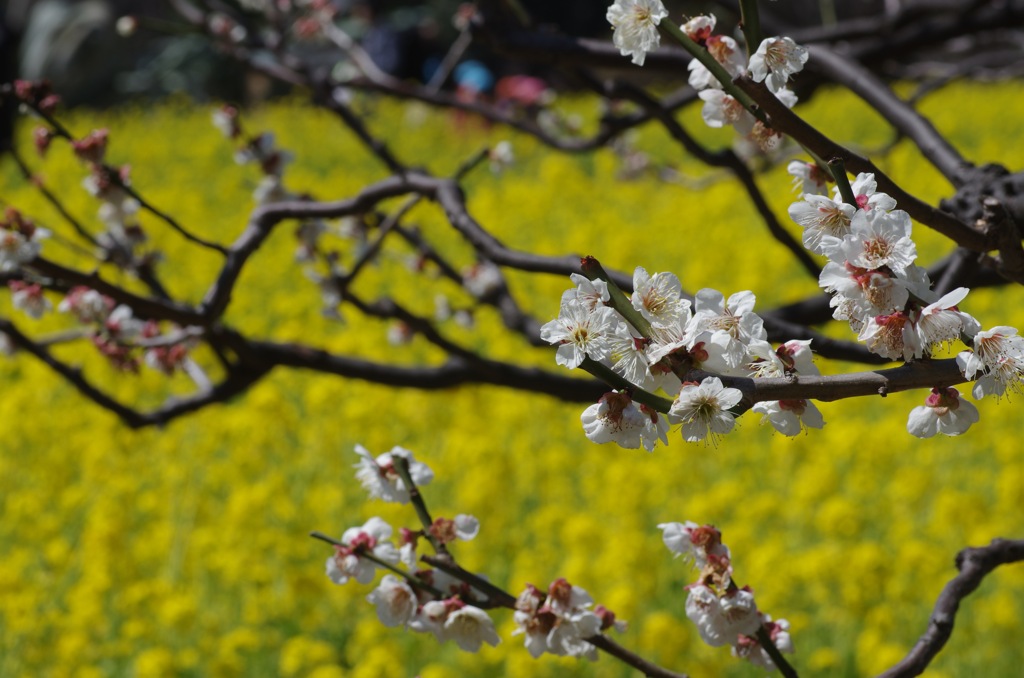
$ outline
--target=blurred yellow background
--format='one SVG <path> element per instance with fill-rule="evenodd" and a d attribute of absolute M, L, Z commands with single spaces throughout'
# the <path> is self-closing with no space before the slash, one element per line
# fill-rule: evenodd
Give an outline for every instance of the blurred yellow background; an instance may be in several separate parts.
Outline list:
<path fill-rule="evenodd" d="M 507 612 L 494 613 L 504 643 L 471 656 L 426 637 L 381 626 L 365 598 L 371 587 L 332 585 L 322 571 L 330 549 L 306 536 L 311 529 L 336 534 L 379 514 L 396 526 L 414 524 L 412 510 L 367 501 L 353 474 L 356 441 L 379 453 L 403 444 L 437 472 L 425 495 L 435 515 L 475 514 L 482 522 L 480 537 L 455 549 L 460 560 L 513 592 L 565 576 L 631 624 L 619 641 L 655 661 L 694 676 L 756 676 L 763 672 L 702 643 L 682 609 L 691 571 L 664 549 L 656 523 L 691 520 L 716 524 L 733 553 L 737 580 L 754 588 L 761 609 L 790 623 L 802 675 L 849 676 L 874 673 L 897 661 L 916 640 L 961 547 L 1024 534 L 1024 451 L 1020 444 L 1020 402 L 980 402 L 981 422 L 960 438 L 915 439 L 905 432 L 906 417 L 925 393 L 821 405 L 827 427 L 793 439 L 781 437 L 750 413 L 715 447 L 673 441 L 651 454 L 592 444 L 582 435 L 578 406 L 489 387 L 433 392 L 395 390 L 308 373 L 277 371 L 242 397 L 156 429 L 131 431 L 66 385 L 29 355 L 0 359 L 0 669 L 0 676 L 493 676 L 632 675 L 613 660 L 530 659 Z M 548 254 L 588 253 L 614 268 L 675 271 L 686 289 L 754 290 L 763 309 L 815 294 L 817 286 L 769 237 L 737 187 L 722 175 L 712 177 L 653 129 L 631 139 L 654 163 L 673 163 L 680 182 L 617 181 L 618 160 L 608 151 L 576 158 L 555 154 L 528 139 L 418 108 L 358 102 L 403 160 L 445 175 L 482 145 L 511 137 L 518 163 L 500 178 L 478 169 L 466 182 L 472 214 L 509 245 Z M 209 108 L 171 102 L 98 114 L 79 111 L 65 120 L 78 135 L 103 125 L 111 129 L 109 161 L 132 164 L 133 183 L 142 194 L 200 235 L 227 243 L 244 228 L 258 174 L 232 163 L 233 147 L 212 128 Z M 227 319 L 238 328 L 278 340 L 300 340 L 397 363 L 440 359 L 424 342 L 395 349 L 385 342 L 387 328 L 346 311 L 343 324 L 321 318 L 319 292 L 294 263 L 292 226 L 284 223 L 248 266 Z M 285 101 L 242 116 L 248 131 L 272 130 L 297 160 L 284 177 L 287 186 L 327 199 L 345 198 L 384 173 L 330 114 Z M 1015 676 L 1021 661 L 1024 567 L 1002 567 L 968 600 L 930 676 Z M 1015 152 L 1024 88 L 1018 85 L 957 84 L 925 100 L 923 108 L 969 159 L 1020 168 Z M 197 302 L 215 275 L 218 256 L 196 250 L 149 216 L 142 217 L 152 243 L 167 254 L 160 270 L 173 294 Z M 60 348 L 58 353 L 127 401 L 150 407 L 191 386 L 183 377 L 119 374 L 84 343 Z M 891 140 L 876 118 L 847 95 L 823 93 L 798 111 L 836 137 L 871 153 Z M 364 297 L 385 290 L 427 315 L 438 292 L 465 306 L 471 300 L 447 282 L 418 283 L 398 250 L 359 282 Z M 497 356 L 557 369 L 550 351 L 530 349 L 503 330 L 494 314 L 480 311 L 475 332 L 446 326 L 448 335 Z M 91 225 L 98 205 L 79 185 L 85 172 L 65 145 L 32 166 Z M 915 194 L 932 201 L 952 191 L 904 141 L 878 164 Z M 985 326 L 1024 323 L 1021 289 L 973 292 L 962 306 Z M 512 288 L 542 321 L 555 316 L 567 278 L 510 274 Z M 7 162 L 0 165 L 2 198 L 60 234 L 64 225 Z M 408 217 L 464 266 L 473 259 L 432 205 L 421 205 Z M 785 172 L 775 169 L 759 179 L 780 219 L 794 197 Z M 42 333 L 68 325 L 60 315 L 35 322 L 13 311 L 5 294 L 0 309 L 26 330 Z M 704 129 L 696 110 L 680 116 L 689 129 L 712 146 L 730 144 L 729 133 Z M 920 226 L 914 233 L 925 265 L 946 249 Z M 84 266 L 80 256 L 54 239 L 44 245 L 47 256 Z M 586 101 L 570 101 L 569 111 L 594 117 Z M 853 338 L 843 325 L 828 331 Z"/>

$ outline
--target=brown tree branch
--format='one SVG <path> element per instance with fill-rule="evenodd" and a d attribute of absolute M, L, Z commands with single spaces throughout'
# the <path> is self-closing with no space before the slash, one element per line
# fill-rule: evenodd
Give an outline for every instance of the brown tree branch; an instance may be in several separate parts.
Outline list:
<path fill-rule="evenodd" d="M 961 602 L 979 586 L 984 578 L 998 566 L 1024 561 L 1024 540 L 995 539 L 988 546 L 965 548 L 957 554 L 955 562 L 959 574 L 947 583 L 937 600 L 929 620 L 927 629 L 906 657 L 893 667 L 880 674 L 878 678 L 906 678 L 921 675 L 950 638 Z"/>

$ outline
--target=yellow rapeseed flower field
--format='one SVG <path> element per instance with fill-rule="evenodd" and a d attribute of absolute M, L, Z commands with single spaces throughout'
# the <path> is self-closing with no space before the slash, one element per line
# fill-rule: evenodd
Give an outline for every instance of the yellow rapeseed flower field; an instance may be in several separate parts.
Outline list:
<path fill-rule="evenodd" d="M 503 644 L 472 655 L 378 623 L 364 585 L 333 586 L 323 574 L 328 548 L 306 536 L 311 529 L 336 534 L 377 514 L 396 525 L 413 525 L 412 511 L 367 500 L 352 474 L 356 441 L 377 453 L 403 444 L 434 468 L 438 479 L 425 490 L 435 514 L 473 513 L 483 522 L 478 540 L 456 546 L 459 559 L 514 592 L 566 576 L 631 623 L 620 642 L 664 665 L 698 676 L 755 676 L 763 673 L 703 644 L 684 614 L 684 589 L 694 574 L 663 547 L 657 522 L 692 520 L 718 525 L 734 555 L 737 580 L 753 587 L 763 610 L 792 621 L 796 666 L 807 676 L 866 676 L 895 662 L 915 641 L 961 547 L 1024 532 L 1024 461 L 1019 400 L 979 403 L 982 421 L 963 437 L 915 440 L 904 430 L 907 415 L 923 393 L 822 405 L 826 429 L 788 440 L 748 415 L 716 448 L 673 441 L 651 454 L 589 443 L 580 431 L 579 406 L 487 387 L 435 392 L 398 390 L 306 373 L 277 371 L 243 397 L 156 429 L 133 432 L 82 397 L 28 355 L 0 360 L 4 394 L 0 408 L 0 677 L 95 676 L 282 676 L 291 677 L 626 676 L 631 672 L 605 656 L 596 664 L 527 655 L 507 613 L 496 613 Z M 754 290 L 763 309 L 813 294 L 818 288 L 767 235 L 737 186 L 723 176 L 712 182 L 657 130 L 636 136 L 636 147 L 677 168 L 679 183 L 616 180 L 617 160 L 610 152 L 568 158 L 513 135 L 518 164 L 499 179 L 480 169 L 466 180 L 473 215 L 511 246 L 550 254 L 591 253 L 613 268 L 676 271 L 687 289 Z M 110 161 L 131 164 L 134 186 L 197 233 L 227 243 L 243 229 L 258 175 L 231 162 L 232 148 L 209 123 L 209 110 L 179 101 L 156 106 L 68 116 L 71 129 L 111 128 Z M 418 340 L 398 350 L 385 344 L 386 328 L 347 312 L 344 324 L 321 318 L 319 294 L 293 261 L 294 237 L 284 225 L 250 263 L 227 318 L 234 325 L 274 339 L 317 341 L 330 348 L 400 362 L 438 358 Z M 295 102 L 270 104 L 244 117 L 248 130 L 272 130 L 297 159 L 285 177 L 288 186 L 331 199 L 347 197 L 384 173 L 333 117 Z M 965 604 L 951 642 L 928 676 L 1020 675 L 1024 567 L 999 569 Z M 921 106 L 972 160 L 1021 167 L 1015 152 L 1024 88 L 964 83 L 927 98 Z M 509 133 L 418 109 L 361 102 L 404 160 L 448 174 L 476 149 Z M 191 247 L 150 217 L 142 217 L 152 242 L 166 253 L 159 270 L 174 294 L 197 302 L 213 278 L 219 258 Z M 799 110 L 825 131 L 872 153 L 891 141 L 879 121 L 848 95 L 825 93 Z M 150 406 L 190 386 L 183 378 L 118 374 L 83 344 L 62 347 L 59 354 L 124 399 Z M 361 281 L 364 295 L 386 287 L 411 307 L 428 314 L 438 291 L 468 304 L 453 286 L 415 283 L 398 251 Z M 32 164 L 76 214 L 97 228 L 95 201 L 79 187 L 84 169 L 57 143 L 48 157 Z M 529 349 L 503 332 L 495 316 L 481 311 L 475 333 L 451 328 L 452 335 L 494 354 L 556 369 L 551 351 Z M 878 160 L 886 173 L 931 201 L 951 190 L 904 141 Z M 1024 324 L 1021 289 L 974 291 L 964 306 L 985 325 Z M 0 165 L 0 196 L 60 234 L 62 222 L 6 161 Z M 566 278 L 510 274 L 511 284 L 538 318 L 554 317 Z M 431 240 L 451 246 L 459 265 L 472 260 L 433 205 L 421 205 L 409 216 Z M 758 178 L 779 215 L 792 199 L 788 176 L 777 169 Z M 64 327 L 61 316 L 35 322 L 13 312 L 6 294 L 0 310 L 31 332 Z M 84 266 L 80 254 L 56 237 L 44 245 L 47 256 Z M 726 132 L 706 130 L 692 111 L 682 121 L 709 144 L 729 144 Z M 942 251 L 943 243 L 919 227 L 915 235 L 925 263 Z M 585 102 L 570 102 L 574 111 L 594 116 Z"/>

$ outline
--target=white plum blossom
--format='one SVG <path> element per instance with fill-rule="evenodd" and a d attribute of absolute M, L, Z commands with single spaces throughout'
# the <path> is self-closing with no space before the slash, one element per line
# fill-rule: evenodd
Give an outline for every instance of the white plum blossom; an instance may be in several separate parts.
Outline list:
<path fill-rule="evenodd" d="M 671 407 L 670 416 L 681 422 L 683 438 L 689 442 L 697 442 L 711 436 L 713 441 L 716 435 L 729 433 L 735 425 L 735 417 L 727 410 L 739 404 L 743 394 L 737 389 L 724 387 L 720 379 L 716 377 L 707 377 L 699 384 L 684 384 Z"/>
<path fill-rule="evenodd" d="M 584 589 L 571 585 L 564 579 L 559 579 L 551 585 L 547 596 L 531 584 L 517 598 L 514 617 L 516 628 L 514 635 L 525 634 L 525 645 L 532 657 L 537 658 L 546 652 L 554 655 L 581 657 L 596 659 L 596 647 L 583 640 L 599 633 L 602 626 L 601 618 L 593 611 L 588 609 L 593 601 Z"/>
<path fill-rule="evenodd" d="M 346 530 L 341 539 L 342 546 L 335 546 L 335 554 L 326 560 L 326 574 L 336 584 L 345 584 L 351 577 L 362 584 L 371 583 L 378 565 L 373 561 L 360 556 L 364 553 L 371 553 L 375 558 L 393 564 L 399 563 L 399 552 L 390 542 L 384 541 L 390 538 L 393 532 L 392 527 L 379 517 L 372 517 L 361 527 L 356 527 Z"/>
<path fill-rule="evenodd" d="M 669 15 L 661 0 L 616 0 L 608 9 L 606 18 L 613 28 L 613 43 L 623 56 L 631 55 L 633 64 L 643 66 L 647 52 L 659 47 L 660 39 L 657 27 L 661 20 Z"/>
<path fill-rule="evenodd" d="M 912 226 L 910 216 L 902 210 L 887 212 L 880 210 L 859 210 L 854 215 L 850 225 L 851 231 L 842 239 L 841 250 L 846 261 L 855 266 L 870 270 L 874 270 L 887 267 L 896 274 L 902 273 L 917 258 L 916 247 L 910 236 Z"/>
<path fill-rule="evenodd" d="M 746 135 L 752 131 L 755 121 L 753 115 L 748 112 L 738 100 L 720 89 L 709 88 L 701 91 L 697 94 L 704 103 L 702 109 L 702 116 L 708 127 L 719 128 L 729 125 L 734 126 L 738 133 Z"/>
<path fill-rule="evenodd" d="M 746 659 L 755 665 L 768 671 L 773 671 L 777 667 L 755 636 L 741 635 L 732 648 L 732 656 Z M 770 615 L 762 614 L 762 624 L 765 628 L 774 646 L 783 654 L 791 654 L 795 651 L 789 631 L 790 626 L 788 621 L 784 619 L 772 621 Z"/>
<path fill-rule="evenodd" d="M 79 322 L 84 324 L 104 322 L 116 306 L 114 300 L 93 289 L 82 286 L 72 288 L 58 306 L 58 312 L 73 314 Z"/>
<path fill-rule="evenodd" d="M 408 503 L 410 499 L 408 489 L 395 468 L 395 457 L 403 458 L 408 461 L 410 477 L 417 486 L 422 486 L 430 483 L 434 476 L 433 472 L 425 463 L 416 461 L 412 452 L 399 446 L 393 447 L 391 451 L 378 455 L 375 459 L 362 445 L 357 444 L 354 449 L 360 460 L 355 465 L 356 477 L 372 498 L 403 504 Z"/>
<path fill-rule="evenodd" d="M 599 444 L 614 442 L 623 448 L 636 449 L 642 445 L 647 451 L 652 451 L 659 440 L 667 444 L 667 431 L 669 422 L 666 416 L 648 408 L 635 404 L 627 392 L 612 391 L 602 396 L 598 402 L 588 407 L 581 415 L 581 422 L 588 439 Z"/>
<path fill-rule="evenodd" d="M 827 184 L 831 179 L 830 174 L 815 163 L 809 163 L 793 159 L 787 166 L 787 171 L 794 179 L 794 186 L 800 194 L 821 195 L 827 195 Z"/>
<path fill-rule="evenodd" d="M 417 611 L 415 616 L 408 626 L 410 630 L 422 633 L 431 633 L 440 642 L 444 642 L 445 638 L 444 631 L 444 624 L 450 611 L 445 601 L 431 600 L 424 603 Z"/>
<path fill-rule="evenodd" d="M 651 373 L 645 348 L 648 342 L 633 328 L 623 321 L 617 326 L 616 331 L 608 336 L 609 350 L 609 359 L 612 364 L 612 369 L 632 384 L 647 390 L 652 390 L 655 381 Z"/>
<path fill-rule="evenodd" d="M 467 514 L 457 514 L 453 520 L 456 536 L 459 540 L 466 541 L 472 540 L 478 535 L 480 527 L 479 520 L 474 516 Z"/>
<path fill-rule="evenodd" d="M 559 317 L 545 324 L 540 330 L 541 339 L 558 346 L 556 353 L 556 363 L 574 369 L 580 365 L 587 356 L 596 361 L 600 361 L 608 357 L 612 350 L 607 337 L 615 331 L 616 327 L 621 321 L 613 309 L 606 307 L 599 307 L 588 313 L 581 303 L 563 297 Z"/>
<path fill-rule="evenodd" d="M 1008 387 L 1020 393 L 1024 379 L 1024 338 L 1018 335 L 1016 328 L 1005 326 L 998 326 L 989 330 L 979 331 L 974 337 L 974 351 L 961 352 L 957 357 L 958 366 L 967 379 L 977 379 L 972 392 L 973 396 L 979 400 L 988 395 L 1000 397 L 1005 394 Z"/>
<path fill-rule="evenodd" d="M 763 340 L 767 337 L 762 320 L 753 310 L 756 300 L 755 295 L 749 291 L 736 292 L 726 300 L 722 293 L 713 289 L 705 288 L 698 291 L 695 296 L 694 315 L 688 327 L 689 336 L 697 340 L 697 336 L 703 332 L 712 332 L 712 337 L 705 343 L 718 345 L 721 349 L 723 358 L 728 367 L 735 368 L 743 364 L 747 353 L 746 344 L 756 340 Z"/>
<path fill-rule="evenodd" d="M 841 240 L 850 233 L 850 225 L 857 208 L 839 201 L 834 201 L 825 196 L 806 193 L 802 200 L 790 205 L 788 212 L 792 220 L 803 227 L 803 244 L 809 250 L 817 254 L 825 254 L 825 238 L 833 238 Z"/>
<path fill-rule="evenodd" d="M 669 327 L 689 318 L 690 302 L 682 297 L 681 283 L 675 274 L 664 272 L 655 273 L 652 277 L 643 267 L 636 267 L 633 277 L 634 292 L 631 297 L 632 306 L 655 327 Z"/>
<path fill-rule="evenodd" d="M 790 37 L 771 37 L 763 40 L 754 54 L 750 56 L 749 68 L 752 79 L 757 82 L 765 81 L 768 88 L 771 92 L 775 93 L 786 86 L 789 76 L 802 70 L 809 57 L 807 49 L 795 43 Z"/>
<path fill-rule="evenodd" d="M 214 110 L 211 115 L 212 123 L 227 139 L 232 139 L 236 138 L 240 135 L 241 131 L 238 119 L 238 110 L 232 106 L 223 106 Z"/>
<path fill-rule="evenodd" d="M 693 562 L 696 568 L 703 570 L 707 566 L 709 557 L 716 559 L 720 562 L 727 563 L 730 556 L 729 548 L 721 542 L 721 533 L 711 525 L 700 526 L 691 520 L 684 523 L 675 522 L 658 524 L 657 527 L 663 531 L 662 539 L 666 547 L 675 554 L 682 556 L 684 560 Z"/>
<path fill-rule="evenodd" d="M 812 340 L 789 340 L 777 349 L 776 353 L 782 361 L 786 364 L 788 369 L 802 375 L 819 375 L 820 373 L 813 361 L 813 353 L 810 347 Z"/>
<path fill-rule="evenodd" d="M 783 88 L 774 93 L 775 97 L 788 108 L 792 109 L 798 102 L 798 96 L 791 89 Z"/>
<path fill-rule="evenodd" d="M 581 422 L 588 440 L 600 444 L 615 442 L 624 448 L 633 449 L 637 448 L 641 445 L 640 434 L 645 424 L 644 417 L 626 392 L 612 391 L 602 396 L 598 402 L 585 409 L 581 416 Z"/>
<path fill-rule="evenodd" d="M 379 619 L 387 627 L 408 626 L 415 617 L 418 605 L 416 593 L 406 581 L 391 574 L 385 574 L 378 587 L 367 596 L 368 602 L 375 605 Z"/>
<path fill-rule="evenodd" d="M 834 309 L 833 317 L 838 320 L 848 320 L 855 331 L 859 331 L 866 319 L 871 316 L 886 315 L 902 309 L 906 306 L 910 293 L 907 281 L 897 277 L 885 270 L 869 270 L 857 267 L 849 263 L 842 264 L 831 261 L 825 265 L 819 277 L 819 285 L 833 295 L 830 304 Z"/>
<path fill-rule="evenodd" d="M 737 42 L 729 36 L 711 35 L 705 42 L 705 46 L 710 54 L 730 75 L 734 79 L 745 72 L 746 68 L 744 55 Z M 692 59 L 688 66 L 688 82 L 691 87 L 698 91 L 706 89 L 721 89 L 722 85 L 707 67 L 697 59 Z"/>
<path fill-rule="evenodd" d="M 579 302 L 588 312 L 592 312 L 597 308 L 606 304 L 610 299 L 607 282 L 599 279 L 593 281 L 577 273 L 572 273 L 569 279 L 577 286 L 566 291 L 565 295 L 574 295 L 575 300 Z"/>
<path fill-rule="evenodd" d="M 754 635 L 762 623 L 752 593 L 742 589 L 732 589 L 720 597 L 709 587 L 702 584 L 690 585 L 685 607 L 687 616 L 697 627 L 702 640 L 710 646 L 715 647 L 736 643 L 740 635 Z"/>
<path fill-rule="evenodd" d="M 881 315 L 868 318 L 858 336 L 859 340 L 865 343 L 870 351 L 888 359 L 909 361 L 916 357 L 921 357 L 923 353 L 919 338 L 913 324 L 905 312 L 898 311 L 887 315 Z"/>
<path fill-rule="evenodd" d="M 717 23 L 717 18 L 713 13 L 706 15 L 699 15 L 691 18 L 680 26 L 680 30 L 695 42 L 702 43 L 710 37 Z"/>
<path fill-rule="evenodd" d="M 11 291 L 12 304 L 17 309 L 21 310 L 34 319 L 39 319 L 47 312 L 52 309 L 52 303 L 44 294 L 43 286 L 38 283 L 30 283 L 19 280 L 10 280 L 7 285 Z"/>
<path fill-rule="evenodd" d="M 971 425 L 979 420 L 979 412 L 973 404 L 960 398 L 960 393 L 954 388 L 933 388 L 924 405 L 913 408 L 909 416 L 907 424 L 908 432 L 919 438 L 931 437 L 939 433 L 949 436 L 955 436 L 964 433 Z"/>
<path fill-rule="evenodd" d="M 516 628 L 512 635 L 525 634 L 525 646 L 533 658 L 538 658 L 549 649 L 547 639 L 557 620 L 556 616 L 547 609 L 542 614 L 540 611 L 545 595 L 532 584 L 527 584 L 527 588 L 519 595 L 515 604 L 514 620 Z"/>
<path fill-rule="evenodd" d="M 44 229 L 34 227 L 28 221 L 8 222 L 0 221 L 0 273 L 9 273 L 16 272 L 22 264 L 30 262 L 38 256 L 41 250 L 40 240 L 48 237 L 49 232 Z M 19 222 L 22 226 L 18 227 Z"/>
<path fill-rule="evenodd" d="M 896 206 L 896 201 L 889 195 L 877 192 L 877 182 L 873 173 L 859 173 L 851 183 L 851 188 L 857 202 L 856 207 L 862 210 L 878 209 L 884 211 L 892 211 Z M 840 191 L 837 186 L 834 190 L 834 198 L 837 202 L 842 200 Z"/>
<path fill-rule="evenodd" d="M 292 198 L 293 194 L 286 189 L 280 177 L 276 175 L 264 175 L 253 192 L 253 198 L 257 205 L 264 205 L 272 203 L 286 201 Z"/>
<path fill-rule="evenodd" d="M 766 401 L 757 403 L 753 406 L 752 410 L 763 414 L 762 423 L 768 422 L 780 433 L 786 436 L 795 436 L 804 428 L 822 429 L 824 425 L 823 417 L 812 401 L 802 399 L 794 400 Z"/>
<path fill-rule="evenodd" d="M 493 621 L 483 609 L 470 605 L 462 605 L 449 612 L 444 622 L 442 633 L 444 640 L 452 640 L 462 649 L 468 652 L 477 652 L 484 642 L 494 647 L 500 643 L 500 638 L 495 629 Z"/>
<path fill-rule="evenodd" d="M 969 290 L 962 287 L 951 291 L 938 300 L 922 309 L 915 325 L 922 347 L 929 353 L 934 345 L 949 344 L 960 338 L 962 334 L 975 335 L 981 327 L 973 317 L 960 311 L 957 306 L 966 296 Z"/>
<path fill-rule="evenodd" d="M 495 264 L 487 260 L 480 260 L 468 267 L 462 272 L 463 284 L 466 290 L 476 298 L 483 299 L 494 293 L 505 283 L 500 268 Z"/>
<path fill-rule="evenodd" d="M 492 173 L 499 174 L 515 162 L 515 158 L 512 145 L 508 140 L 503 140 L 498 142 L 495 146 L 488 151 L 489 166 Z"/>

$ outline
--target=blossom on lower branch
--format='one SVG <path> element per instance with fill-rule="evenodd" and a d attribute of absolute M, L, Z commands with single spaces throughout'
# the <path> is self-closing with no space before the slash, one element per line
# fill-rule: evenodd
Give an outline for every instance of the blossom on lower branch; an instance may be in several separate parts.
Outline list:
<path fill-rule="evenodd" d="M 761 645 L 758 636 L 759 631 L 765 632 L 780 652 L 792 653 L 794 649 L 788 632 L 789 624 L 784 620 L 772 621 L 771 617 L 758 610 L 753 593 L 748 587 L 738 587 L 732 579 L 732 563 L 729 549 L 721 541 L 721 533 L 711 525 L 700 526 L 690 521 L 683 523 L 664 523 L 657 525 L 663 532 L 663 541 L 670 551 L 692 559 L 700 570 L 697 581 L 687 586 L 686 615 L 696 625 L 702 640 L 712 647 L 731 645 L 733 655 L 744 658 L 770 671 L 776 667 Z"/>
<path fill-rule="evenodd" d="M 572 585 L 563 577 L 551 584 L 546 595 L 530 583 L 516 600 L 514 619 L 517 627 L 514 635 L 525 634 L 525 646 L 533 657 L 537 658 L 546 653 L 562 656 L 584 657 L 591 660 L 597 660 L 597 648 L 585 640 L 598 634 L 606 628 L 614 627 L 620 630 L 624 628 L 624 623 L 615 621 L 614 614 L 602 607 L 593 610 L 589 609 L 593 603 L 592 597 L 581 587 Z"/>

